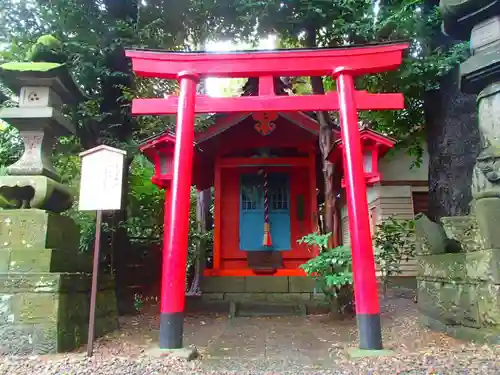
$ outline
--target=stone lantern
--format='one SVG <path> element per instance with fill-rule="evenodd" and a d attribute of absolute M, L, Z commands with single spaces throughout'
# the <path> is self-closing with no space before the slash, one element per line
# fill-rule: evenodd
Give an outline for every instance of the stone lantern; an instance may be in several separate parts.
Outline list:
<path fill-rule="evenodd" d="M 63 99 L 65 104 L 70 104 L 74 105 L 83 100 L 83 96 L 73 81 L 64 65 L 55 63 L 7 63 L 0 66 L 0 79 L 13 91 L 19 94 L 19 107 L 0 109 L 0 118 L 18 129 L 24 144 L 24 152 L 19 160 L 7 168 L 8 176 L 0 176 L 0 193 L 17 208 L 37 208 L 60 213 L 71 207 L 74 193 L 66 186 L 60 183 L 60 179 L 55 170 L 51 160 L 51 153 L 56 137 L 75 134 L 75 128 L 62 113 Z"/>
<path fill-rule="evenodd" d="M 75 193 L 61 182 L 51 161 L 51 152 L 56 137 L 75 134 L 75 127 L 63 114 L 63 104 L 75 105 L 84 99 L 64 64 L 41 62 L 22 63 L 8 63 L 0 66 L 0 78 L 6 86 L 19 95 L 19 107 L 0 109 L 0 118 L 18 129 L 24 143 L 24 153 L 18 161 L 8 167 L 8 175 L 0 177 L 0 194 L 3 199 L 4 209 L 0 211 L 0 354 L 29 355 L 53 353 L 74 350 L 87 341 L 89 316 L 89 299 L 91 283 L 91 254 L 79 251 L 80 237 L 79 227 L 70 216 L 59 214 L 71 207 Z M 116 301 L 113 279 L 102 274 L 96 309 L 96 336 L 100 336 L 117 328 Z"/>

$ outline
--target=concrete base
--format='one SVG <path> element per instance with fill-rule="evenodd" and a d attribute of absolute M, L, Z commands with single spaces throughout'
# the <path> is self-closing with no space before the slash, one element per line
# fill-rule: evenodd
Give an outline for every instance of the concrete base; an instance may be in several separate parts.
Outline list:
<path fill-rule="evenodd" d="M 352 349 L 348 350 L 348 354 L 351 359 L 363 358 L 370 357 L 376 357 L 391 356 L 395 354 L 394 351 L 385 349 L 379 350 L 366 350 L 355 348 L 356 349 Z"/>
<path fill-rule="evenodd" d="M 200 355 L 195 347 L 187 347 L 189 348 L 172 349 L 168 349 L 154 348 L 147 352 L 150 357 L 159 358 L 168 356 L 172 356 L 178 358 L 182 360 L 189 361 L 196 359 Z"/>

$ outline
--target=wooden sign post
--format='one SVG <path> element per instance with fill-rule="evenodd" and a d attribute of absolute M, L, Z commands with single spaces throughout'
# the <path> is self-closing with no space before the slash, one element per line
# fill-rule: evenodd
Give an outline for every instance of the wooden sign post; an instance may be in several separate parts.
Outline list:
<path fill-rule="evenodd" d="M 81 153 L 81 179 L 80 184 L 79 207 L 79 211 L 96 211 L 96 226 L 93 259 L 92 284 L 91 291 L 87 353 L 88 357 L 92 356 L 94 336 L 95 310 L 98 275 L 101 231 L 102 215 L 102 211 L 120 210 L 122 197 L 122 185 L 124 162 L 126 152 L 122 150 L 102 145 Z"/>

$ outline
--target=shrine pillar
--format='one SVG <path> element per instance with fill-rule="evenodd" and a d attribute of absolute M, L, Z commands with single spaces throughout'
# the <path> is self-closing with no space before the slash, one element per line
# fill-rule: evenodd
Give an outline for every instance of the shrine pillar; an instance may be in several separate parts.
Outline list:
<path fill-rule="evenodd" d="M 186 272 L 188 241 L 190 197 L 193 157 L 193 153 L 196 89 L 199 78 L 196 74 L 181 71 L 178 75 L 180 87 L 173 166 L 173 175 L 170 195 L 171 203 L 168 208 L 168 198 L 166 205 L 170 212 L 169 221 L 163 248 L 163 258 L 160 327 L 160 349 L 175 349 L 182 348 L 183 325 L 184 315 L 186 284 Z"/>
<path fill-rule="evenodd" d="M 363 157 L 359 128 L 354 82 L 351 72 L 340 67 L 336 72 L 337 76 L 337 87 L 339 99 L 339 107 L 341 134 L 343 145 L 346 190 L 352 253 L 352 262 L 355 300 L 360 344 L 359 349 L 376 350 L 382 349 L 381 325 L 374 255 L 371 235 L 364 168 Z"/>

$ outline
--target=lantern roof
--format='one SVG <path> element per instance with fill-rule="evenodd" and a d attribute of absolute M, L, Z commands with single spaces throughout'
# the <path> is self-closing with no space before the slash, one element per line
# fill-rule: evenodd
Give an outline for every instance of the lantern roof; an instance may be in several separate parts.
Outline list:
<path fill-rule="evenodd" d="M 378 132 L 370 128 L 368 124 L 360 120 L 360 139 L 363 146 L 369 146 L 376 145 L 379 150 L 379 157 L 383 156 L 396 144 L 397 140 L 380 132 Z M 334 141 L 332 148 L 327 158 L 329 160 L 332 162 L 337 162 L 342 154 L 342 140 L 340 137 Z"/>

